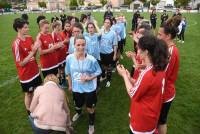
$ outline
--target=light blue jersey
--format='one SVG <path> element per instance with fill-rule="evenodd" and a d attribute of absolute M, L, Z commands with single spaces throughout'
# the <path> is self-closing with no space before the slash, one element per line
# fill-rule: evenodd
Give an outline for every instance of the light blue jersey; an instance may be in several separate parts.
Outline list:
<path fill-rule="evenodd" d="M 121 27 L 122 33 L 121 35 L 120 35 L 122 39 L 125 39 L 126 37 L 126 24 L 123 22 L 117 22 L 117 25 Z"/>
<path fill-rule="evenodd" d="M 71 77 L 72 83 L 72 91 L 75 92 L 81 93 L 88 92 L 86 93 L 90 92 L 95 91 L 97 86 L 97 79 L 94 79 L 89 81 L 83 82 L 80 80 L 81 76 L 82 75 L 97 76 L 101 74 L 101 69 L 96 59 L 92 56 L 88 54 L 86 56 L 84 60 L 77 60 L 76 56 L 74 53 L 67 56 L 66 61 L 65 73 Z"/>
<path fill-rule="evenodd" d="M 74 42 L 75 44 L 75 37 L 72 36 L 70 39 L 69 44 L 69 49 L 68 50 L 69 54 L 70 54 L 74 53 L 75 49 Z M 87 52 L 88 50 L 87 45 L 89 41 L 88 37 L 84 36 L 86 41 L 86 47 L 85 51 Z"/>
<path fill-rule="evenodd" d="M 112 30 L 108 31 L 110 32 L 102 32 L 100 42 L 100 53 L 104 54 L 108 54 L 112 53 L 114 49 L 113 50 L 114 46 L 116 46 L 118 42 L 116 33 Z"/>
<path fill-rule="evenodd" d="M 68 50 L 69 54 L 72 54 L 73 53 L 75 49 L 74 45 L 75 37 L 72 36 L 70 39 L 69 44 L 69 49 Z"/>
<path fill-rule="evenodd" d="M 89 50 L 86 52 L 94 57 L 96 58 L 94 59 L 100 60 L 100 47 L 98 35 L 96 33 L 92 35 L 91 35 L 87 33 L 87 34 L 84 35 L 87 36 L 89 40 L 88 39 L 87 48 Z"/>
<path fill-rule="evenodd" d="M 118 41 L 122 41 L 121 40 L 123 36 L 123 30 L 120 25 L 117 24 L 113 24 L 111 28 L 111 30 L 115 31 L 115 32 L 117 35 Z"/>

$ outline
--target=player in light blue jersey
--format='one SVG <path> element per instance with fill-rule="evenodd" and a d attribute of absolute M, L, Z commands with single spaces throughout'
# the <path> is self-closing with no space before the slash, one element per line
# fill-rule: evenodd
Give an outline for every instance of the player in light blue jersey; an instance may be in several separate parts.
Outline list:
<path fill-rule="evenodd" d="M 116 35 L 117 35 L 118 45 L 117 54 L 115 62 L 114 60 L 112 67 L 113 65 L 113 71 L 114 73 L 116 69 L 116 65 L 119 60 L 120 56 L 121 56 L 121 52 L 123 49 L 122 38 L 123 40 L 124 35 L 124 31 L 122 30 L 124 30 L 120 23 L 117 23 L 117 21 L 114 16 L 112 19 L 113 26 L 112 24 L 111 30 L 115 31 Z"/>
<path fill-rule="evenodd" d="M 86 104 L 86 107 L 89 114 L 89 127 L 88 132 L 89 134 L 93 134 L 94 132 L 95 107 L 97 102 L 96 88 L 97 86 L 97 76 L 101 74 L 101 69 L 97 61 L 94 57 L 90 55 L 85 53 L 86 45 L 86 41 L 83 35 L 81 34 L 77 35 L 74 41 L 75 41 L 75 52 L 69 55 L 66 59 L 66 65 L 65 70 L 68 81 L 69 86 L 69 90 L 72 90 L 74 102 L 75 102 L 75 109 L 77 113 L 73 116 L 72 121 L 76 121 L 81 115 L 83 105 Z"/>
<path fill-rule="evenodd" d="M 112 73 L 112 67 L 113 61 L 117 60 L 116 59 L 117 53 L 117 36 L 115 32 L 110 29 L 112 25 L 112 21 L 111 18 L 105 18 L 104 21 L 104 25 L 102 30 L 101 31 L 100 48 L 101 63 L 102 67 L 102 78 L 105 78 L 105 75 L 107 80 L 106 85 L 106 87 L 110 87 L 111 82 L 110 84 Z"/>
<path fill-rule="evenodd" d="M 98 34 L 96 32 L 97 30 L 95 24 L 93 22 L 89 22 L 86 27 L 87 33 L 84 35 L 89 38 L 89 42 L 87 44 L 87 51 L 88 49 L 87 53 L 91 55 L 98 61 L 98 62 L 100 66 L 100 42 L 99 44 L 100 39 Z M 100 76 L 98 76 L 97 79 L 97 90 L 101 89 L 99 88 L 100 86 Z"/>
<path fill-rule="evenodd" d="M 96 28 L 93 22 L 89 22 L 86 27 L 87 33 L 86 32 L 85 37 L 88 37 L 89 41 L 88 39 L 87 49 L 88 49 L 87 53 L 95 57 L 95 60 L 96 58 L 99 62 L 100 60 L 100 47 L 99 40 L 100 42 L 99 36 L 96 32 Z"/>
<path fill-rule="evenodd" d="M 72 32 L 72 37 L 70 38 L 69 45 L 69 49 L 68 50 L 69 54 L 70 54 L 74 53 L 75 49 L 74 45 L 74 41 L 77 35 L 82 34 L 83 34 L 83 29 L 84 31 L 82 24 L 78 23 L 76 23 L 73 25 Z M 87 52 L 88 50 L 87 45 L 89 41 L 89 38 L 87 37 L 85 37 L 86 43 L 86 47 L 85 51 Z"/>
<path fill-rule="evenodd" d="M 123 56 L 122 56 L 124 49 L 124 47 L 126 43 L 126 27 L 127 23 L 125 17 L 121 14 L 117 19 L 117 23 L 121 28 L 123 32 L 122 31 L 121 38 L 121 45 L 122 43 L 120 50 L 119 48 L 121 55 L 121 59 L 123 59 Z"/>

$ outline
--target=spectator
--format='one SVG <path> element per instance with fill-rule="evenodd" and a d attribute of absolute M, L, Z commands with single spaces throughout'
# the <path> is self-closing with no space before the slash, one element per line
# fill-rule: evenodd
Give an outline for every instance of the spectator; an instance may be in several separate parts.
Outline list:
<path fill-rule="evenodd" d="M 161 16 L 161 26 L 168 18 L 168 13 L 167 15 L 166 10 L 164 10 L 162 15 Z"/>
<path fill-rule="evenodd" d="M 107 10 L 104 15 L 104 19 L 108 17 L 108 18 L 112 18 L 113 16 L 113 12 L 112 14 L 111 8 L 112 7 L 108 6 Z"/>
<path fill-rule="evenodd" d="M 31 114 L 29 117 L 30 122 L 34 133 L 37 134 L 48 134 L 52 132 L 56 132 L 59 134 L 64 134 L 71 129 L 70 111 L 69 110 L 66 98 L 65 92 L 61 89 L 58 87 L 59 82 L 58 78 L 55 75 L 51 74 L 49 76 L 48 74 L 44 80 L 44 85 L 39 87 L 35 90 L 32 102 L 30 108 Z"/>

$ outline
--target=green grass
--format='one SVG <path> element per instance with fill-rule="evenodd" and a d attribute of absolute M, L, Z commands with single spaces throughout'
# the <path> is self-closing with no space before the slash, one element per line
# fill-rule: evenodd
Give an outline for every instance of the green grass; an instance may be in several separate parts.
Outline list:
<path fill-rule="evenodd" d="M 200 132 L 200 70 L 199 72 L 200 64 L 199 60 L 200 56 L 200 36 L 199 32 L 200 26 L 200 14 L 184 14 L 187 18 L 189 26 L 186 31 L 185 44 L 177 44 L 180 52 L 180 67 L 179 76 L 176 85 L 177 94 L 170 111 L 168 121 L 168 134 L 196 134 Z M 96 119 L 95 123 L 96 127 L 96 134 L 124 134 L 128 133 L 128 129 L 129 120 L 128 116 L 129 108 L 129 98 L 126 93 L 124 84 L 121 78 L 115 73 L 113 76 L 111 87 L 107 89 L 103 88 L 98 95 L 98 102 L 96 110 Z M 16 80 L 4 86 L 0 86 L 0 134 L 29 134 L 33 132 L 28 121 L 23 101 L 23 94 L 18 80 Z M 16 35 L 16 34 L 12 28 L 13 19 L 21 15 L 5 15 L 0 17 L 0 67 L 0 85 L 6 81 L 11 79 L 17 75 L 11 50 L 11 44 Z M 88 115 L 85 112 L 83 117 L 75 124 L 75 129 L 78 134 L 86 134 L 87 130 Z M 38 31 L 38 27 L 36 23 L 37 14 L 29 14 L 30 22 L 30 33 L 34 38 Z M 103 14 L 99 13 L 94 13 L 95 18 L 96 18 L 101 26 L 102 23 L 102 18 Z M 130 13 L 125 13 L 128 23 L 128 29 L 130 29 L 132 14 Z M 122 62 L 128 69 L 132 65 L 131 61 L 126 58 Z M 126 50 L 130 50 L 132 47 L 132 41 L 128 36 Z M 71 96 L 68 92 L 71 101 L 70 105 L 71 113 L 74 113 Z M 53 14 L 45 14 L 49 19 Z M 148 13 L 143 15 L 148 18 Z"/>

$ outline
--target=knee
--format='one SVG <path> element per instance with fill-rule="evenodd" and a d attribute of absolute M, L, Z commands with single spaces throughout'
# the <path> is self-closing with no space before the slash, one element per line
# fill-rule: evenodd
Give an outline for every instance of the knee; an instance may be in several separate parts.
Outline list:
<path fill-rule="evenodd" d="M 93 108 L 87 108 L 88 113 L 92 114 L 93 113 L 95 112 L 95 109 Z"/>

